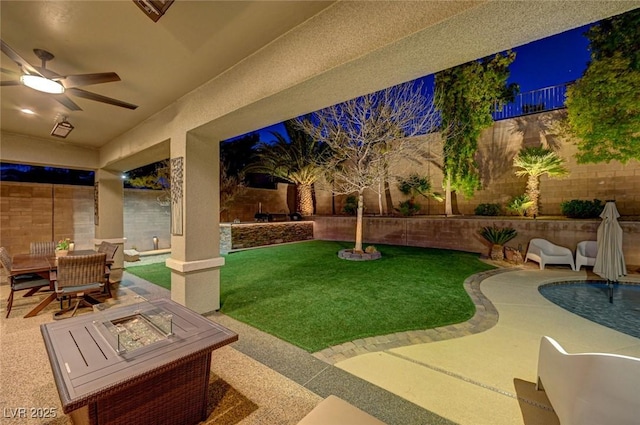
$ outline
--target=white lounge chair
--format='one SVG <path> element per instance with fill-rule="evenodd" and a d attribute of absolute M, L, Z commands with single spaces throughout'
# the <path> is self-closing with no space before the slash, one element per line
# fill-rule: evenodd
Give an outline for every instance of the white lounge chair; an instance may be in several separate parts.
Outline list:
<path fill-rule="evenodd" d="M 640 359 L 628 356 L 600 353 L 589 353 L 569 354 L 552 338 L 543 335 L 540 345 L 538 364 L 538 390 L 544 390 L 562 425 L 602 425 L 606 424 L 627 425 L 637 425 L 640 417 L 640 403 L 638 403 L 638 394 L 640 378 Z"/>
<path fill-rule="evenodd" d="M 582 266 L 594 266 L 596 258 L 597 252 L 597 241 L 582 241 L 577 244 L 575 266 L 575 270 L 578 271 L 580 270 Z"/>
<path fill-rule="evenodd" d="M 529 259 L 538 263 L 542 271 L 547 264 L 565 264 L 570 265 L 571 269 L 575 270 L 574 260 L 572 251 L 568 248 L 556 245 L 544 239 L 535 238 L 530 241 L 527 253 L 525 259 L 525 264 Z"/>

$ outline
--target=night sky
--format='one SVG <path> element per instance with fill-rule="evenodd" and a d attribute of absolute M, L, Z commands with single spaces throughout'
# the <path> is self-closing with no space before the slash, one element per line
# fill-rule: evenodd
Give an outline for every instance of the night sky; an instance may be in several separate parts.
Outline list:
<path fill-rule="evenodd" d="M 591 25 L 587 25 L 550 37 L 513 48 L 516 53 L 516 58 L 510 67 L 510 76 L 508 83 L 519 83 L 521 93 L 553 86 L 575 80 L 581 77 L 590 59 L 590 53 L 588 49 L 589 40 L 583 35 Z M 270 141 L 275 138 L 269 132 L 274 131 L 286 136 L 286 132 L 283 125 L 280 123 L 257 131 L 260 135 L 260 141 Z M 433 85 L 433 74 L 422 78 L 425 85 Z"/>

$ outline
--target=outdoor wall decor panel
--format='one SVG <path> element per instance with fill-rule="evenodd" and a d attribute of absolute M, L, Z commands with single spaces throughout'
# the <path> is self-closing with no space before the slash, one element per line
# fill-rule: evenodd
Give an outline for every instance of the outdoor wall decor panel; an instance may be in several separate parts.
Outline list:
<path fill-rule="evenodd" d="M 170 158 L 171 192 L 171 233 L 174 235 L 183 235 L 183 157 Z"/>

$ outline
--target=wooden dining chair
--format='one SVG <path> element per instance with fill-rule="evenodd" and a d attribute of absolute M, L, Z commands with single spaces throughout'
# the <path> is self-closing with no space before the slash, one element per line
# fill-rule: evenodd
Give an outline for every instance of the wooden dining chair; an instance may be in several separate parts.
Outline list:
<path fill-rule="evenodd" d="M 54 287 L 62 309 L 54 314 L 54 319 L 61 319 L 63 314 L 72 310 L 72 317 L 80 306 L 84 306 L 91 307 L 95 304 L 100 303 L 95 298 L 91 297 L 90 293 L 97 292 L 104 290 L 111 297 L 109 286 L 107 282 L 108 270 L 106 266 L 106 253 L 95 253 L 97 254 L 65 256 L 57 258 L 58 263 L 56 272 L 51 271 L 51 280 L 54 281 Z M 64 300 L 68 300 L 68 306 L 63 309 L 63 304 Z M 72 299 L 76 299 L 76 303 L 72 307 Z"/>
<path fill-rule="evenodd" d="M 10 292 L 7 303 L 7 312 L 5 317 L 8 318 L 11 311 L 15 292 L 20 291 L 29 291 L 22 297 L 27 297 L 34 294 L 44 287 L 48 288 L 50 284 L 49 280 L 35 274 L 15 274 L 12 268 L 12 259 L 8 252 L 4 247 L 0 247 L 0 262 L 5 270 L 10 286 Z"/>
<path fill-rule="evenodd" d="M 53 241 L 48 241 L 44 242 L 30 242 L 30 254 L 45 255 L 52 254 L 50 255 L 54 255 L 57 243 Z"/>

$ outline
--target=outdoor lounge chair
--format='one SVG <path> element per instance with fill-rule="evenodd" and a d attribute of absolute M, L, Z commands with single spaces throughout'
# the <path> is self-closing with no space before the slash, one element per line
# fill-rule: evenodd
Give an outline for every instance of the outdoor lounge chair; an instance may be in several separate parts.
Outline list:
<path fill-rule="evenodd" d="M 577 244 L 575 266 L 575 270 L 579 271 L 583 265 L 586 266 L 594 266 L 596 258 L 597 252 L 597 241 L 582 241 Z"/>
<path fill-rule="evenodd" d="M 543 335 L 539 348 L 537 390 L 544 390 L 559 420 L 562 425 L 601 425 L 605 424 L 628 425 L 636 425 L 640 416 L 640 403 L 638 403 L 638 382 L 640 382 L 640 359 L 627 356 L 604 353 L 590 353 L 568 354 L 554 339 Z"/>
<path fill-rule="evenodd" d="M 572 270 L 575 270 L 574 259 L 572 251 L 568 248 L 556 245 L 544 239 L 535 238 L 530 241 L 528 250 L 525 259 L 525 264 L 529 259 L 538 263 L 542 271 L 547 264 L 566 264 L 570 266 Z"/>
<path fill-rule="evenodd" d="M 5 317 L 8 318 L 11 311 L 14 297 L 14 292 L 21 291 L 29 291 L 22 297 L 27 297 L 32 295 L 42 288 L 51 286 L 49 281 L 36 274 L 14 274 L 12 268 L 12 258 L 4 247 L 0 247 L 0 262 L 4 268 L 11 288 L 7 303 L 7 312 Z"/>

